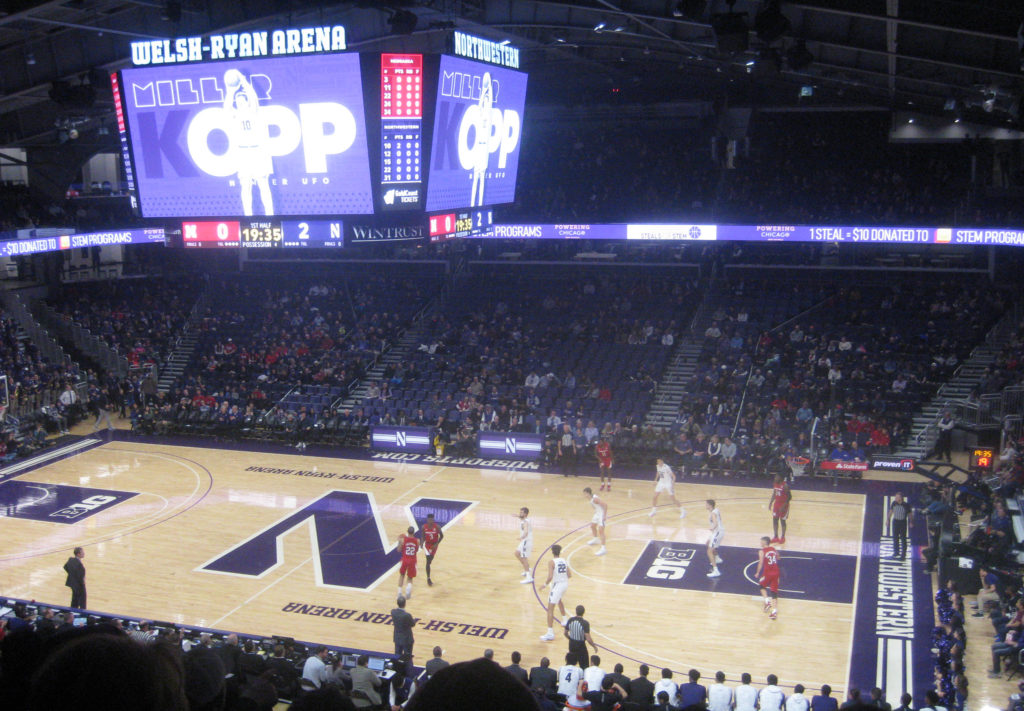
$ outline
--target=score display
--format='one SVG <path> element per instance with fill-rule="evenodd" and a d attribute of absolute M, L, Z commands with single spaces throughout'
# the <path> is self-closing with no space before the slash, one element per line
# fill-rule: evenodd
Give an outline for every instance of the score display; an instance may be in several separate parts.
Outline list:
<path fill-rule="evenodd" d="M 994 453 L 992 449 L 975 448 L 971 450 L 970 463 L 970 468 L 975 469 L 983 469 L 990 470 L 994 468 Z"/>
<path fill-rule="evenodd" d="M 344 247 L 343 224 L 341 220 L 221 220 L 217 221 L 191 221 L 182 223 L 182 239 L 185 247 L 215 248 L 220 247 L 234 248 L 241 247 L 257 248 L 310 247 Z"/>
<path fill-rule="evenodd" d="M 381 204 L 384 210 L 415 209 L 421 206 L 422 177 L 423 57 L 419 54 L 381 54 L 381 180 Z"/>
<path fill-rule="evenodd" d="M 493 223 L 493 212 L 489 207 L 479 209 L 469 209 L 432 215 L 428 217 L 428 229 L 430 240 L 435 243 L 452 239 L 470 237 L 488 231 Z"/>

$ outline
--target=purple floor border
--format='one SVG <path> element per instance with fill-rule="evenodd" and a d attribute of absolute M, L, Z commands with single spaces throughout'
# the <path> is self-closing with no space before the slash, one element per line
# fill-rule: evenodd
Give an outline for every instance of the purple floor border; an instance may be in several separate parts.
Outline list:
<path fill-rule="evenodd" d="M 927 542 L 927 533 L 922 521 L 910 529 L 910 551 L 906 560 L 891 560 L 892 542 L 886 522 L 886 496 L 894 492 L 894 486 L 889 491 L 866 497 L 860 573 L 856 603 L 850 686 L 865 691 L 877 686 L 885 690 L 887 700 L 896 707 L 903 692 L 911 693 L 918 702 L 928 688 L 932 688 L 930 641 L 934 618 L 931 577 L 924 572 L 924 563 L 917 553 Z"/>

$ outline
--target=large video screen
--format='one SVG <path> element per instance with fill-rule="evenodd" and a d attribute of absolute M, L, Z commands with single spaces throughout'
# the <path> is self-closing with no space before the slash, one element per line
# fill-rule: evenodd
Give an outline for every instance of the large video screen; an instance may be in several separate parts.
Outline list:
<path fill-rule="evenodd" d="M 196 217 L 344 214 L 372 214 L 373 206 L 359 58 L 358 54 L 333 54 L 124 69 L 121 84 L 142 214 L 147 217 Z"/>
<path fill-rule="evenodd" d="M 495 205 L 514 201 L 524 106 L 526 97 L 527 75 L 517 71 L 443 55 L 440 62 L 426 205 L 427 212 Z"/>

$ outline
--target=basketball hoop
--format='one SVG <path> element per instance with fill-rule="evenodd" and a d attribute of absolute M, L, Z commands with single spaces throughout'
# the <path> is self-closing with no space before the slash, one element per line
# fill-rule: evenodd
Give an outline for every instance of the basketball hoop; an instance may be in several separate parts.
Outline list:
<path fill-rule="evenodd" d="M 809 458 L 797 456 L 799 457 L 787 457 L 786 462 L 790 469 L 793 478 L 803 476 L 806 472 L 807 466 L 811 463 Z"/>

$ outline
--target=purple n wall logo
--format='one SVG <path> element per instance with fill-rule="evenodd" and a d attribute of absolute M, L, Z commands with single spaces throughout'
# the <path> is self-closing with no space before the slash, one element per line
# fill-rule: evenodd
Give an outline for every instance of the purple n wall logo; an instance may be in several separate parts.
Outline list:
<path fill-rule="evenodd" d="M 260 579 L 284 563 L 283 538 L 303 525 L 309 528 L 316 585 L 370 591 L 400 563 L 400 554 L 394 542 L 388 539 L 371 493 L 335 490 L 328 493 L 296 512 L 292 513 L 200 566 L 195 570 Z M 405 508 L 410 523 L 419 529 L 429 513 L 433 513 L 438 524 L 445 530 L 477 502 L 444 499 L 422 498 Z"/>

